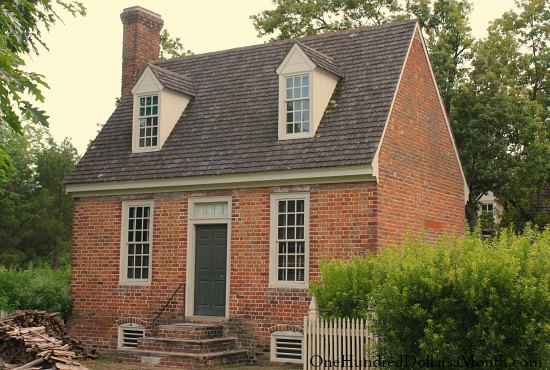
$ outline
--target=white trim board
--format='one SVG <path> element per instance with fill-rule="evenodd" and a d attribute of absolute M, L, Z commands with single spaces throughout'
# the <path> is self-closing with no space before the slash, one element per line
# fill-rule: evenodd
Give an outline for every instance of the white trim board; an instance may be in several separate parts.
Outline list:
<path fill-rule="evenodd" d="M 158 192 L 163 192 L 244 188 L 268 186 L 300 185 L 349 182 L 374 181 L 372 166 L 369 164 L 365 165 L 348 166 L 311 169 L 249 173 L 183 177 L 162 179 L 117 181 L 94 183 L 70 184 L 66 185 L 66 191 L 76 197 L 131 194 L 140 194 Z"/>

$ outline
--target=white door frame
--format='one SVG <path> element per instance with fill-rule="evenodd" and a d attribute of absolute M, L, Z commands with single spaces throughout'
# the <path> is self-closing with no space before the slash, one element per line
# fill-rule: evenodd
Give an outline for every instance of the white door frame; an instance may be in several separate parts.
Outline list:
<path fill-rule="evenodd" d="M 226 288 L 225 311 L 225 317 L 229 319 L 229 305 L 231 266 L 231 208 L 232 196 L 198 197 L 190 197 L 188 200 L 188 226 L 186 272 L 185 312 L 185 316 L 194 316 L 195 270 L 196 242 L 196 225 L 223 224 L 227 224 L 227 250 L 226 273 Z M 196 205 L 202 203 L 227 203 L 227 215 L 216 215 L 208 216 L 196 214 Z"/>

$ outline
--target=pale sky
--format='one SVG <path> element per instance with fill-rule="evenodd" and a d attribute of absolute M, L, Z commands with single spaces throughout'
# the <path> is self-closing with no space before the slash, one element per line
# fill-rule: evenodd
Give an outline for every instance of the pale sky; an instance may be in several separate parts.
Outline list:
<path fill-rule="evenodd" d="M 180 37 L 185 47 L 196 54 L 262 43 L 267 40 L 258 38 L 249 16 L 273 7 L 270 0 L 204 0 L 200 1 L 180 0 L 176 1 L 128 0 L 80 0 L 87 8 L 88 16 L 73 18 L 66 14 L 61 15 L 65 23 L 57 23 L 50 32 L 43 37 L 50 50 L 27 59 L 28 69 L 44 75 L 51 89 L 43 91 L 46 101 L 41 105 L 50 117 L 50 132 L 58 142 L 68 137 L 82 155 L 89 141 L 95 137 L 98 123 L 105 123 L 115 107 L 115 99 L 120 96 L 122 37 L 122 26 L 120 14 L 124 8 L 138 5 L 160 14 L 165 22 L 164 26 L 173 37 Z M 471 19 L 474 36 L 478 38 L 485 37 L 488 23 L 514 6 L 514 0 L 473 0 L 474 8 Z"/>

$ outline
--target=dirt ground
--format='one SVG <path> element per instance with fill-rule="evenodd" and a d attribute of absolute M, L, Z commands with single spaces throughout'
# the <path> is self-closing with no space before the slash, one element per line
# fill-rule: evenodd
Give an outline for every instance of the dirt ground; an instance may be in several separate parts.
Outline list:
<path fill-rule="evenodd" d="M 92 361 L 80 361 L 81 364 L 92 370 L 158 370 L 164 368 L 157 367 L 134 365 L 117 363 L 115 359 L 111 357 L 107 357 Z M 301 369 L 301 366 L 291 366 L 293 365 L 274 366 L 268 365 L 270 366 L 231 366 L 220 368 L 216 368 L 216 370 L 220 370 L 224 369 L 231 370 L 295 370 Z M 175 368 L 169 368 L 173 370 Z"/>

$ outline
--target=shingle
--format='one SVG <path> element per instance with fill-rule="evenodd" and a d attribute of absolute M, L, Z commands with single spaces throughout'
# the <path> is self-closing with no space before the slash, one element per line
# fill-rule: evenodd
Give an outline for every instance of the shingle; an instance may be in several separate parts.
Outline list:
<path fill-rule="evenodd" d="M 298 42 L 297 44 L 301 47 L 304 52 L 311 60 L 315 65 L 328 71 L 336 75 L 337 76 L 342 77 L 343 75 L 342 71 L 333 59 L 322 53 L 304 44 Z"/>
<path fill-rule="evenodd" d="M 155 62 L 152 67 L 161 76 L 163 84 L 193 92 L 194 98 L 189 104 L 160 151 L 132 154 L 132 94 L 126 95 L 81 160 L 74 172 L 64 181 L 68 184 L 242 173 L 278 170 L 303 169 L 367 164 L 371 163 L 379 143 L 415 26 L 414 20 L 337 32 L 234 49 Z M 278 141 L 278 76 L 275 70 L 296 41 L 316 57 L 316 63 L 327 63 L 339 67 L 341 77 L 334 105 L 325 113 L 313 138 Z"/>
<path fill-rule="evenodd" d="M 187 77 L 181 74 L 173 72 L 164 68 L 155 65 L 150 63 L 148 66 L 154 74 L 164 87 L 191 96 L 195 95 L 193 84 L 191 80 Z"/>

